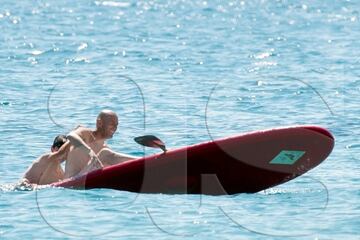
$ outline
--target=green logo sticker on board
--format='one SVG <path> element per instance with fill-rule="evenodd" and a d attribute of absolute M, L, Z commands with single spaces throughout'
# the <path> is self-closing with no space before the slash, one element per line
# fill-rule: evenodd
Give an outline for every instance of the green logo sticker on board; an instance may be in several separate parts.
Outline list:
<path fill-rule="evenodd" d="M 277 156 L 270 161 L 270 164 L 277 164 L 292 165 L 298 160 L 305 154 L 305 151 L 298 151 L 282 150 Z"/>

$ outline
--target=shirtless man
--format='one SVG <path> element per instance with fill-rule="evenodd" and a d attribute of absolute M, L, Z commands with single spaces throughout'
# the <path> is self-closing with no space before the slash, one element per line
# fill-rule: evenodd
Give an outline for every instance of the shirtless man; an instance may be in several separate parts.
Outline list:
<path fill-rule="evenodd" d="M 99 113 L 96 122 L 96 129 L 94 130 L 80 126 L 78 127 L 67 136 L 71 143 L 71 146 L 67 158 L 65 169 L 65 178 L 71 177 L 99 168 L 119 163 L 136 158 L 132 156 L 118 153 L 111 150 L 105 143 L 106 140 L 112 138 L 117 129 L 118 123 L 118 118 L 115 112 L 108 110 L 104 110 Z"/>
<path fill-rule="evenodd" d="M 27 170 L 24 175 L 21 181 L 21 185 L 44 185 L 60 181 L 64 179 L 64 172 L 62 168 L 61 169 L 61 164 L 66 158 L 70 145 L 65 136 L 63 135 L 58 135 L 55 139 L 51 148 L 51 153 L 44 154 L 35 161 L 33 163 Z"/>

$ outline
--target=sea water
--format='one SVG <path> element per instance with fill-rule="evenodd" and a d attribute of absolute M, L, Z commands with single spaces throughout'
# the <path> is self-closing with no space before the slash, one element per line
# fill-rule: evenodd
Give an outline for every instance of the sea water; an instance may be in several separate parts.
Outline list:
<path fill-rule="evenodd" d="M 0 239 L 270 239 L 359 239 L 360 219 L 360 181 L 359 177 L 360 143 L 360 50 L 359 0 L 314 1 L 271 0 L 239 1 L 186 0 L 136 1 L 57 1 L 53 0 L 21 1 L 2 0 L 0 6 Z M 116 151 L 141 156 L 159 152 L 152 149 L 144 149 L 133 142 L 133 137 L 145 134 L 153 134 L 161 138 L 171 148 L 197 143 L 244 132 L 298 124 L 314 124 L 328 128 L 336 138 L 335 148 L 327 160 L 303 176 L 280 186 L 254 194 L 240 194 L 229 196 L 141 194 L 106 189 L 76 190 L 49 188 L 32 191 L 14 189 L 13 185 L 36 158 L 49 150 L 56 134 L 67 133 L 80 124 L 94 128 L 97 114 L 106 107 L 115 111 L 119 114 L 119 129 L 108 144 Z"/>

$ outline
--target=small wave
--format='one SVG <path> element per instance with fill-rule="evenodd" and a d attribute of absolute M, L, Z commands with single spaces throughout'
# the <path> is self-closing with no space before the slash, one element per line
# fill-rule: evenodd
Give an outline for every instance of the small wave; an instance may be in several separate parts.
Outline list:
<path fill-rule="evenodd" d="M 35 55 L 35 56 L 43 54 L 45 52 L 38 50 L 34 50 L 30 52 L 31 55 Z"/>
<path fill-rule="evenodd" d="M 29 55 L 30 55 L 34 58 L 36 56 L 40 56 L 40 55 L 42 56 L 56 52 L 60 52 L 60 50 L 58 47 L 54 47 L 46 50 L 33 50 L 27 53 Z M 71 54 L 76 52 L 74 51 L 66 50 L 62 50 L 61 52 L 63 53 L 67 53 Z"/>
<path fill-rule="evenodd" d="M 0 184 L 0 192 L 5 192 L 22 191 L 32 191 L 33 189 L 33 187 L 29 185 L 29 186 L 20 185 L 16 183 L 12 183 L 14 184 Z"/>
<path fill-rule="evenodd" d="M 261 61 L 263 62 L 257 62 L 256 61 L 255 66 L 277 66 L 277 62 Z"/>
<path fill-rule="evenodd" d="M 68 59 L 64 62 L 67 64 L 74 63 L 90 63 L 90 60 L 88 58 L 84 57 L 75 57 L 77 58 Z"/>
<path fill-rule="evenodd" d="M 79 51 L 86 49 L 88 46 L 88 44 L 86 43 L 81 43 L 79 47 L 76 49 Z"/>
<path fill-rule="evenodd" d="M 360 144 L 349 144 L 351 145 L 347 145 L 346 148 L 347 149 L 349 149 L 360 148 Z"/>
<path fill-rule="evenodd" d="M 27 185 L 16 183 L 12 183 L 10 184 L 0 184 L 0 192 L 8 192 L 25 191 L 30 191 L 42 189 L 49 188 L 53 187 L 49 185 Z"/>
<path fill-rule="evenodd" d="M 12 104 L 8 101 L 2 101 L 1 103 L 0 101 L 0 106 L 7 106 Z"/>
<path fill-rule="evenodd" d="M 101 1 L 95 1 L 96 6 L 97 5 L 100 5 L 114 7 L 123 7 L 121 8 L 129 7 L 131 4 L 128 2 L 123 2 L 107 1 L 99 2 Z"/>
<path fill-rule="evenodd" d="M 255 59 L 263 59 L 267 58 L 271 56 L 271 53 L 267 52 L 265 52 L 254 56 Z"/>
<path fill-rule="evenodd" d="M 272 188 L 268 189 L 258 192 L 258 194 L 265 195 L 269 195 L 288 194 L 298 194 L 315 193 L 319 193 L 324 191 L 324 189 L 314 188 L 309 188 L 293 189 L 275 188 Z"/>

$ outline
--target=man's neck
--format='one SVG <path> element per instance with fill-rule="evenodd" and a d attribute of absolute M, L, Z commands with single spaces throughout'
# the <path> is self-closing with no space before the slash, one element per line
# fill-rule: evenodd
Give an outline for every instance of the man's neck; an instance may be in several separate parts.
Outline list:
<path fill-rule="evenodd" d="M 101 134 L 98 130 L 94 130 L 96 131 L 92 131 L 92 134 L 94 138 L 94 141 L 102 141 L 104 142 L 106 140 Z"/>

